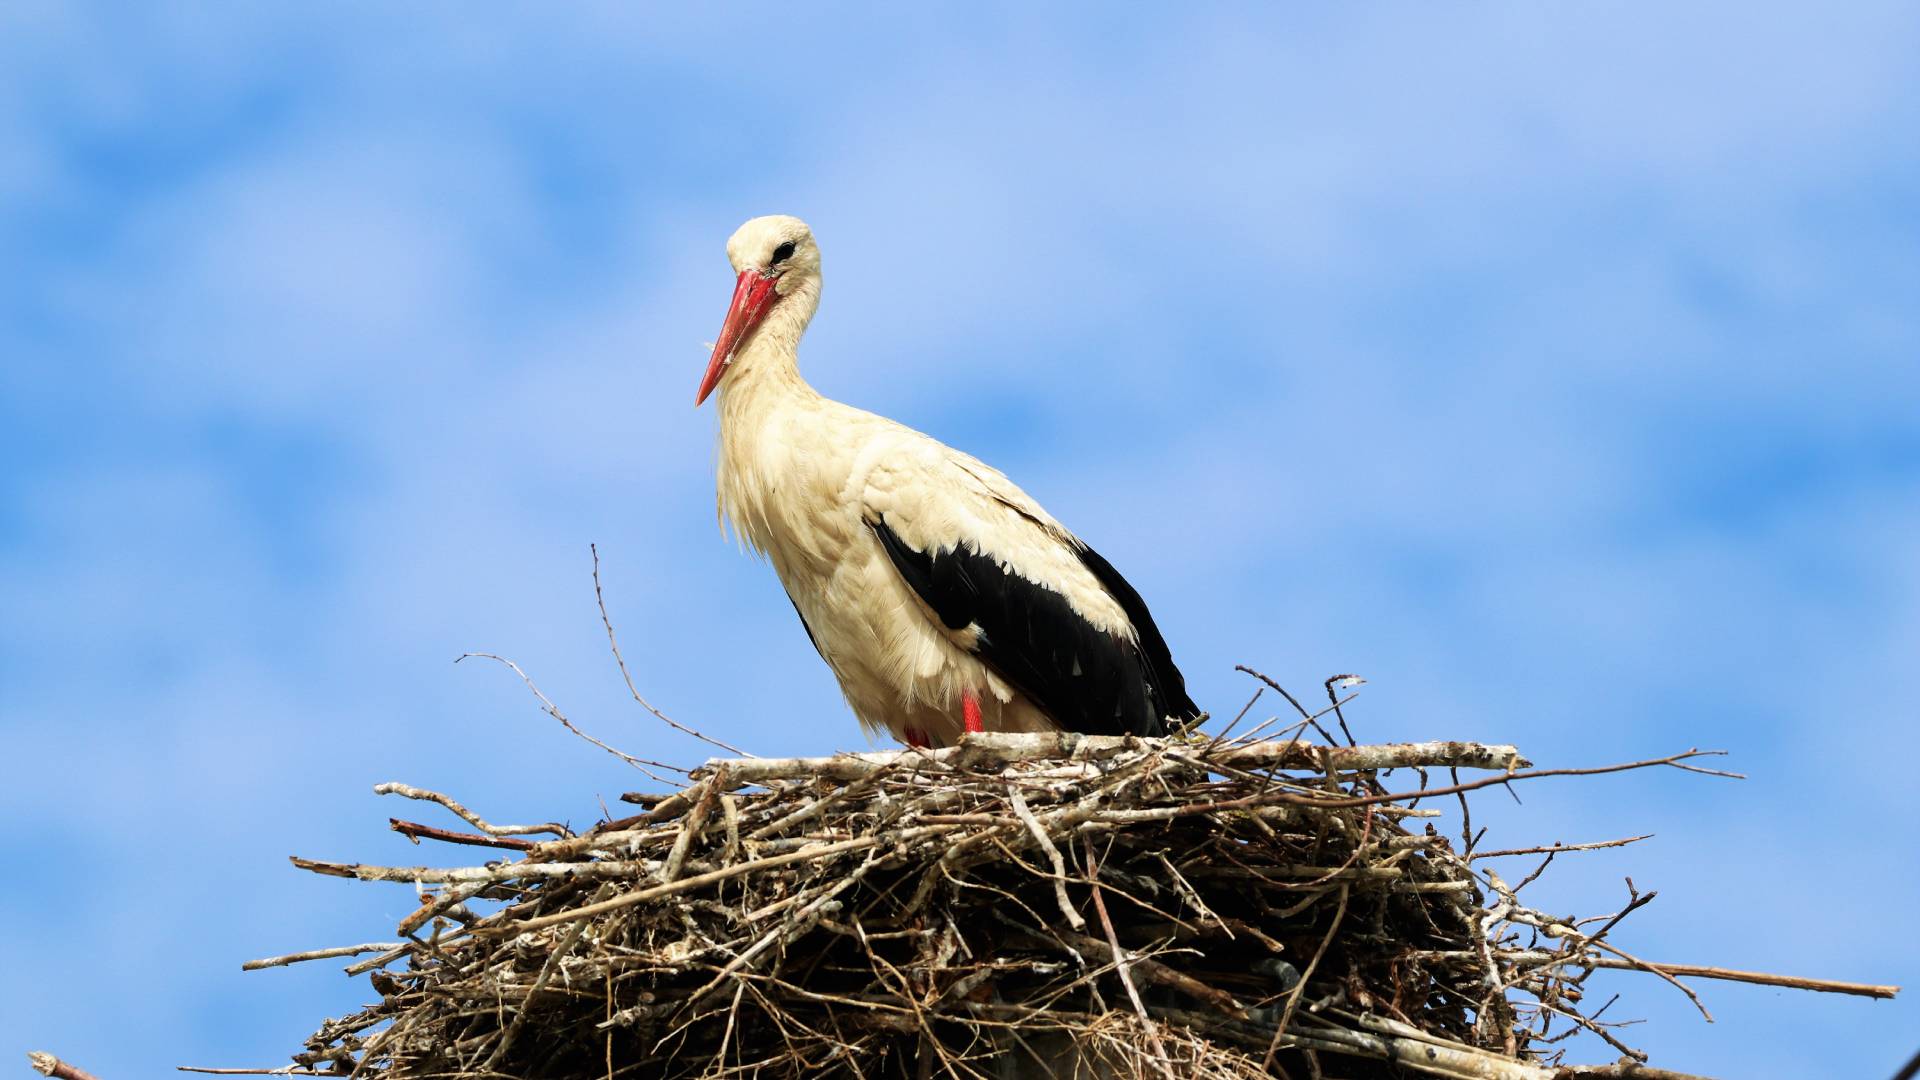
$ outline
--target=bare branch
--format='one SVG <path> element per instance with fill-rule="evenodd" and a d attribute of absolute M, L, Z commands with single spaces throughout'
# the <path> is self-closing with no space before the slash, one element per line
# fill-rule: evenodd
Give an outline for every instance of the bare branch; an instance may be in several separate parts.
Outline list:
<path fill-rule="evenodd" d="M 1617 970 L 1650 971 L 1675 977 L 1692 977 L 1892 1000 L 1902 989 L 1897 985 L 1873 984 L 1775 974 L 1682 963 L 1635 961 L 1606 956 L 1590 956 L 1569 961 L 1563 954 L 1541 950 L 1497 950 L 1496 954 L 1501 962 L 1523 967 L 1540 965 L 1573 963 L 1581 967 Z M 1428 952 L 1417 954 L 1435 960 L 1467 960 L 1466 953 Z"/>
<path fill-rule="evenodd" d="M 590 544 L 593 563 L 592 575 L 596 600 L 610 647 L 626 686 L 634 700 L 655 717 L 676 730 L 740 757 L 756 756 L 723 741 L 713 738 L 673 720 L 652 704 L 639 693 L 619 647 L 604 597 L 600 576 L 600 562 L 596 545 Z"/>
<path fill-rule="evenodd" d="M 99 1080 L 91 1074 L 46 1052 L 34 1051 L 27 1054 L 32 1067 L 42 1075 L 60 1080 Z"/>
<path fill-rule="evenodd" d="M 406 947 L 404 942 L 377 942 L 355 945 L 324 948 L 247 961 L 242 964 L 242 971 L 260 970 L 314 960 L 335 958 L 373 952 L 386 952 Z"/>
<path fill-rule="evenodd" d="M 1597 850 L 1623 846 L 1652 838 L 1654 833 L 1599 842 L 1576 844 L 1560 844 L 1482 852 L 1475 852 L 1469 857 L 1473 860 L 1523 855 L 1542 854 L 1555 854 L 1569 852 Z"/>
<path fill-rule="evenodd" d="M 1054 872 L 1054 886 L 1057 904 L 1063 916 L 1075 930 L 1085 928 L 1085 918 L 1072 906 L 1065 887 L 1066 869 L 1063 857 L 1035 816 L 1017 788 L 1009 784 L 1008 791 L 1010 805 L 1042 850 L 1049 856 Z"/>
<path fill-rule="evenodd" d="M 543 693 L 519 665 L 506 657 L 490 653 L 470 652 L 456 658 L 456 664 L 470 658 L 478 658 L 492 660 L 512 670 L 539 701 L 543 710 L 572 734 L 614 756 L 658 782 L 671 785 L 675 782 L 652 772 L 654 768 L 684 772 L 676 767 L 661 762 L 640 758 L 620 750 L 584 732 L 562 713 L 555 703 Z"/>
<path fill-rule="evenodd" d="M 1159 1065 L 1169 1080 L 1174 1080 L 1172 1065 L 1154 1022 L 1141 998 L 1132 978 L 1130 956 L 1120 943 L 1102 897 L 1102 888 L 1098 878 L 1098 865 L 1090 839 L 1083 838 L 1088 883 L 1091 887 L 1093 903 L 1106 935 L 1116 972 L 1142 1023 Z"/>
<path fill-rule="evenodd" d="M 535 846 L 533 842 L 505 836 L 490 836 L 458 832 L 390 817 L 390 827 L 416 843 L 423 837 L 461 845 L 527 850 Z"/>
<path fill-rule="evenodd" d="M 398 795 L 411 799 L 438 803 L 489 836 L 518 836 L 548 833 L 564 837 L 572 835 L 566 827 L 557 823 L 548 823 L 536 825 L 492 825 L 449 796 L 436 792 L 396 782 L 387 782 L 375 786 L 373 790 L 376 795 Z"/>
<path fill-rule="evenodd" d="M 699 772 L 707 772 L 725 763 L 737 784 L 761 783 L 769 780 L 818 778 L 849 781 L 903 768 L 948 768 L 983 769 L 1045 760 L 1072 763 L 1100 762 L 1138 753 L 1156 743 L 1130 736 L 1096 736 L 1065 732 L 1041 733 L 980 733 L 969 735 L 958 745 L 941 749 L 862 752 L 810 758 L 710 759 Z M 1227 746 L 1200 754 L 1208 765 L 1252 771 L 1265 768 L 1330 769 L 1337 772 L 1385 770 L 1419 765 L 1508 770 L 1529 765 L 1514 746 L 1445 741 L 1348 747 L 1326 747 L 1277 740 Z"/>

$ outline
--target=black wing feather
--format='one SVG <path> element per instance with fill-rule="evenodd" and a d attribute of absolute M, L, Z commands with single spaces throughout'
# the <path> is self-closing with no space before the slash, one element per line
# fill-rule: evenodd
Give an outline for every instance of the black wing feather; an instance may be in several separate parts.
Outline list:
<path fill-rule="evenodd" d="M 1123 608 L 1136 629 L 1138 644 L 1099 629 L 1075 612 L 1063 595 L 1018 575 L 991 556 L 963 543 L 957 548 L 917 552 L 881 519 L 868 523 L 902 578 L 949 630 L 977 625 L 981 632 L 974 652 L 997 673 L 1028 696 L 1063 729 L 1092 734 L 1164 735 L 1166 716 L 1183 719 L 1198 715 L 1163 639 L 1137 592 L 1100 556 L 1082 545 L 1076 553 Z"/>
<path fill-rule="evenodd" d="M 1135 629 L 1140 651 L 1150 680 L 1159 698 L 1157 703 L 1162 715 L 1185 721 L 1198 717 L 1201 711 L 1187 692 L 1184 678 L 1171 657 L 1170 649 L 1140 595 L 1107 560 L 1082 542 L 1078 547 L 1082 561 L 1122 607 Z"/>
<path fill-rule="evenodd" d="M 789 592 L 789 600 L 801 622 L 810 642 L 822 659 L 826 659 L 823 651 L 820 647 L 819 643 L 804 615 Z"/>

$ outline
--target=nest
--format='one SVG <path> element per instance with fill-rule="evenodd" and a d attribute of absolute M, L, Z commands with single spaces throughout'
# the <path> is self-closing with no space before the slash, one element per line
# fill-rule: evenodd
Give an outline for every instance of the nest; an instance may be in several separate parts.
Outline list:
<path fill-rule="evenodd" d="M 1324 1077 L 1473 1077 L 1491 1080 L 1659 1075 L 1588 1006 L 1584 982 L 1597 968 L 1639 968 L 1691 994 L 1677 974 L 1745 975 L 1649 963 L 1615 948 L 1608 935 L 1651 894 L 1632 893 L 1624 909 L 1586 922 L 1532 911 L 1471 849 L 1474 836 L 1444 837 L 1427 820 L 1472 789 L 1571 770 L 1530 770 L 1513 747 L 1460 743 L 1318 746 L 1291 739 L 1126 738 L 987 734 L 953 748 L 800 759 L 732 758 L 708 762 L 677 794 L 625 796 L 645 809 L 575 836 L 560 826 L 493 826 L 442 794 L 386 784 L 379 791 L 442 802 L 480 831 L 468 833 L 395 820 L 411 837 L 516 849 L 499 861 L 455 870 L 294 861 L 315 873 L 416 884 L 423 904 L 400 925 L 401 939 L 271 958 L 248 966 L 371 953 L 347 970 L 369 973 L 380 1002 L 320 1027 L 288 1072 L 385 1077 Z M 1622 1062 L 1588 1069 L 1559 1063 L 1560 1039 L 1581 1030 L 1613 1044 Z M 1689 765 L 1695 752 L 1618 768 Z M 1751 975 L 1748 979 L 1821 989 L 1844 986 Z M 1553 856 L 1563 845 L 1492 854 Z"/>

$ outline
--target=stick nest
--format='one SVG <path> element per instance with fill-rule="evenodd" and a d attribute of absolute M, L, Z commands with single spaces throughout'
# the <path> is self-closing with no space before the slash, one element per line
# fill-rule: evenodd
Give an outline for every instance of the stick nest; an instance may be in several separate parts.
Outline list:
<path fill-rule="evenodd" d="M 251 967 L 360 952 L 380 1002 L 322 1026 L 295 1060 L 299 1072 L 397 1077 L 1008 1077 L 1041 1076 L 1546 1078 L 1678 1074 L 1556 1067 L 1551 1041 L 1583 1027 L 1633 1055 L 1583 1009 L 1583 982 L 1595 967 L 1636 967 L 1668 977 L 1605 942 L 1620 915 L 1583 923 L 1533 912 L 1425 819 L 1468 789 L 1531 776 L 1514 748 L 1453 742 L 1334 747 L 1279 740 L 1149 739 L 985 734 L 946 750 L 712 760 L 677 794 L 625 796 L 645 810 L 574 836 L 559 826 L 493 827 L 444 795 L 388 784 L 380 792 L 440 801 L 482 831 L 466 834 L 395 821 L 410 836 L 515 849 L 488 865 L 451 870 L 295 861 L 316 873 L 417 884 L 423 906 L 401 923 L 402 940 L 274 958 Z M 1389 793 L 1380 776 L 1413 769 L 1423 790 Z M 1487 770 L 1478 781 L 1458 782 L 1457 769 Z"/>

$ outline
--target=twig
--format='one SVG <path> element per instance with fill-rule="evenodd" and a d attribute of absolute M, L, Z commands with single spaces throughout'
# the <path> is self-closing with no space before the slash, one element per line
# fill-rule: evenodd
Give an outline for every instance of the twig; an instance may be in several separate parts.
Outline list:
<path fill-rule="evenodd" d="M 1263 695 L 1265 691 L 1265 687 L 1256 687 L 1253 694 L 1233 718 L 1208 743 L 1207 750 L 1211 751 L 1224 743 L 1233 730 L 1241 722 Z"/>
<path fill-rule="evenodd" d="M 1714 1022 L 1713 1016 L 1697 993 L 1672 973 L 1662 970 L 1611 944 L 1588 937 L 1583 943 L 1590 947 L 1603 950 L 1637 968 L 1654 974 L 1683 993 L 1707 1022 Z"/>
<path fill-rule="evenodd" d="M 1053 882 L 1057 903 L 1062 914 L 1076 930 L 1085 928 L 1085 918 L 1072 906 L 1065 887 L 1066 869 L 1063 857 L 1036 818 L 1016 786 L 1009 784 L 1007 789 L 1010 803 L 1016 814 L 1038 844 L 1049 857 L 1054 870 Z"/>
<path fill-rule="evenodd" d="M 484 833 L 493 836 L 515 836 L 548 833 L 563 837 L 572 836 L 571 830 L 557 823 L 534 825 L 492 825 L 448 795 L 396 782 L 387 782 L 375 786 L 372 791 L 377 795 L 398 795 L 410 799 L 436 802 Z"/>
<path fill-rule="evenodd" d="M 511 837 L 500 837 L 458 832 L 390 817 L 390 827 L 417 843 L 422 837 L 463 845 L 525 850 L 537 846 L 532 842 Z"/>
<path fill-rule="evenodd" d="M 1274 679 L 1248 666 L 1236 664 L 1235 670 L 1251 675 L 1279 693 L 1300 713 L 1306 723 L 1312 726 L 1329 745 L 1337 745 L 1332 736 L 1317 721 L 1320 714 L 1310 713 L 1283 687 Z M 1256 733 L 1261 729 L 1257 728 L 1251 734 Z"/>
<path fill-rule="evenodd" d="M 1657 890 L 1641 894 L 1635 887 L 1632 880 L 1629 876 L 1625 879 L 1630 895 L 1629 903 L 1608 919 L 1602 928 L 1586 936 L 1590 943 L 1597 943 L 1607 935 L 1627 915 L 1653 901 L 1657 895 Z"/>
<path fill-rule="evenodd" d="M 610 647 L 630 694 L 636 702 L 657 718 L 676 730 L 741 757 L 756 756 L 723 741 L 713 738 L 673 720 L 652 704 L 638 692 L 617 642 L 614 628 L 607 609 L 600 578 L 600 562 L 596 544 L 590 544 L 593 564 L 592 577 L 598 606 Z"/>
<path fill-rule="evenodd" d="M 1342 689 L 1351 688 L 1365 683 L 1365 679 L 1355 674 L 1341 674 L 1328 677 L 1323 684 L 1336 718 L 1349 746 L 1356 745 L 1356 741 L 1353 737 L 1346 722 L 1341 708 L 1343 701 L 1336 691 L 1336 686 Z"/>
<path fill-rule="evenodd" d="M 1544 769 L 1516 772 L 1438 788 L 1428 788 L 1419 791 L 1330 799 L 1279 792 L 1272 796 L 1276 801 L 1310 805 L 1326 809 L 1356 807 L 1403 801 L 1413 798 L 1466 792 L 1519 780 L 1559 776 L 1598 775 L 1651 767 L 1669 766 L 1707 775 L 1738 779 L 1747 778 L 1740 774 L 1685 765 L 1686 760 L 1697 756 L 1724 755 L 1725 751 L 1694 749 L 1667 757 L 1599 767 Z"/>
<path fill-rule="evenodd" d="M 718 794 L 725 782 L 725 768 L 698 785 L 701 792 L 683 822 L 660 875 L 662 881 L 671 882 L 679 876 L 692 845 L 704 831 L 707 820 Z"/>
<path fill-rule="evenodd" d="M 901 769 L 982 768 L 1038 761 L 1101 762 L 1138 754 L 1156 742 L 1131 736 L 1091 736 L 1068 732 L 1030 733 L 987 733 L 972 734 L 963 745 L 938 749 L 847 753 L 826 757 L 729 759 L 710 759 L 695 775 L 726 765 L 736 786 L 795 778 L 851 781 Z M 1445 741 L 1327 748 L 1279 740 L 1229 746 L 1203 756 L 1209 764 L 1251 770 L 1268 768 L 1331 769 L 1338 771 L 1375 771 L 1419 765 L 1450 766 L 1508 771 L 1529 765 L 1514 746 Z"/>
<path fill-rule="evenodd" d="M 27 1054 L 32 1067 L 44 1076 L 62 1080 L 99 1080 L 91 1074 L 46 1052 L 40 1051 L 32 1051 Z"/>
<path fill-rule="evenodd" d="M 1619 970 L 1638 970 L 1679 977 L 1694 977 L 1890 1000 L 1896 997 L 1902 988 L 1897 985 L 1870 984 L 1764 973 L 1693 964 L 1628 960 L 1605 956 L 1590 956 L 1569 961 L 1564 954 L 1542 950 L 1496 950 L 1495 955 L 1505 962 L 1521 965 L 1534 965 L 1570 963 L 1575 966 Z M 1417 955 L 1438 960 L 1458 960 L 1477 955 L 1460 952 L 1424 952 Z"/>
<path fill-rule="evenodd" d="M 413 943 L 403 944 L 392 949 L 346 967 L 342 969 L 345 974 L 354 976 L 382 968 L 407 955 L 414 947 Z M 400 928 L 404 934 L 413 932 L 403 923 Z"/>
<path fill-rule="evenodd" d="M 436 884 L 481 884 L 517 880 L 626 877 L 649 872 L 655 865 L 644 861 L 549 862 L 540 863 L 524 862 L 505 863 L 483 867 L 440 868 L 423 866 L 401 867 L 323 861 L 290 856 L 290 861 L 296 868 L 322 875 L 372 881 Z"/>
<path fill-rule="evenodd" d="M 1326 797 L 1304 791 L 1274 790 L 1234 799 L 1139 811 L 1089 812 L 1086 817 L 1135 822 L 1196 814 L 1274 805 L 1292 805 L 1321 810 L 1380 806 L 1435 794 L 1450 794 L 1519 780 L 1554 776 L 1603 774 L 1672 763 L 1668 758 L 1598 768 L 1536 770 L 1421 791 L 1347 797 Z M 1676 757 L 1682 758 L 1708 752 L 1691 751 Z"/>
<path fill-rule="evenodd" d="M 1365 851 L 1372 832 L 1375 815 L 1372 807 L 1368 807 L 1361 833 L 1347 859 L 1338 866 L 1328 869 L 1305 882 L 1291 883 L 1278 883 L 1279 887 L 1294 890 L 1307 890 L 1316 888 L 1334 880 L 1356 876 L 1369 877 L 1390 875 L 1395 881 L 1401 876 L 1399 871 L 1383 867 L 1363 867 L 1357 875 L 1351 870 Z M 1295 868 L 1310 873 L 1315 872 L 1315 868 Z"/>
<path fill-rule="evenodd" d="M 870 836 L 805 848 L 790 853 L 762 858 L 625 894 L 598 903 L 539 917 L 484 928 L 488 933 L 521 933 L 553 924 L 597 916 L 606 912 L 702 887 L 752 872 L 808 861 L 906 839 L 952 831 L 953 826 L 929 826 L 924 828 L 903 830 L 897 837 Z"/>
<path fill-rule="evenodd" d="M 411 935 L 433 919 L 447 914 L 492 886 L 491 882 L 485 880 L 448 887 L 430 901 L 424 900 L 421 906 L 399 923 L 396 930 L 403 935 Z M 351 967 L 347 970 L 351 974 L 356 972 Z"/>
<path fill-rule="evenodd" d="M 1606 841 L 1576 844 L 1559 844 L 1481 852 L 1475 852 L 1469 857 L 1473 860 L 1535 854 L 1555 854 L 1567 852 L 1585 851 L 1619 847 L 1651 838 L 1656 834 L 1646 834 Z"/>
<path fill-rule="evenodd" d="M 1345 916 L 1351 888 L 1343 885 L 1339 888 L 1337 904 L 1326 933 L 1306 967 L 1300 974 L 1298 982 L 1291 991 L 1262 1063 L 1263 1070 L 1273 1066 L 1273 1058 L 1288 1030 L 1291 1021 L 1313 974 L 1330 946 Z"/>
<path fill-rule="evenodd" d="M 1558 852 L 1548 851 L 1540 864 L 1523 878 L 1512 889 L 1512 893 L 1516 895 L 1528 885 L 1541 877 L 1557 856 Z M 1465 858 L 1472 859 L 1473 855 L 1470 848 L 1465 854 Z"/>
<path fill-rule="evenodd" d="M 1452 786 L 1452 792 L 1457 795 L 1462 817 L 1462 844 L 1460 853 L 1463 858 L 1471 859 L 1476 836 L 1472 830 L 1470 807 L 1465 795 L 1468 789 L 1460 785 L 1457 769 L 1449 768 L 1449 775 L 1455 782 Z M 1423 787 L 1420 794 L 1424 794 L 1428 791 Z"/>
<path fill-rule="evenodd" d="M 751 963 L 767 949 L 791 939 L 799 931 L 812 925 L 827 911 L 836 906 L 832 903 L 841 893 L 857 884 L 876 863 L 870 855 L 864 864 L 854 872 L 832 883 L 802 905 L 795 906 L 781 923 L 766 933 L 753 945 L 730 961 L 704 986 L 687 997 L 686 1008 L 691 1008 L 713 989 Z"/>
<path fill-rule="evenodd" d="M 243 971 L 260 970 L 314 960 L 356 955 L 371 952 L 386 952 L 407 947 L 404 942 L 376 942 L 356 945 L 324 948 L 247 961 L 241 965 Z"/>
<path fill-rule="evenodd" d="M 483 1068 L 491 1073 L 501 1062 L 519 1034 L 532 1010 L 533 1003 L 546 987 L 554 971 L 572 951 L 586 931 L 588 924 L 584 919 L 571 927 L 560 944 L 548 954 L 532 986 L 521 1000 L 513 1019 L 499 1040 Z M 612 885 L 602 885 L 595 895 L 596 900 L 603 897 L 611 889 Z"/>
<path fill-rule="evenodd" d="M 1064 934 L 1060 938 L 1082 952 L 1105 958 L 1117 967 L 1125 960 L 1132 972 L 1148 983 L 1171 987 L 1212 1006 L 1233 1019 L 1243 1020 L 1248 1018 L 1246 1009 L 1228 993 L 1210 986 L 1152 959 L 1136 954 L 1115 953 L 1111 942 L 1105 942 L 1084 934 Z"/>
<path fill-rule="evenodd" d="M 552 700 L 545 695 L 519 665 L 506 657 L 491 653 L 472 652 L 463 654 L 455 659 L 456 664 L 470 658 L 488 659 L 504 665 L 513 671 L 540 702 L 543 710 L 572 734 L 614 756 L 656 781 L 665 784 L 673 784 L 676 782 L 653 773 L 652 768 L 660 768 L 672 771 L 683 771 L 665 763 L 637 757 L 620 750 L 584 732 L 562 713 Z"/>
<path fill-rule="evenodd" d="M 336 1072 L 320 1072 L 314 1068 L 294 1068 L 291 1064 L 276 1068 L 206 1068 L 201 1065 L 175 1065 L 174 1072 L 199 1072 L 205 1076 L 341 1076 Z"/>
<path fill-rule="evenodd" d="M 1102 897 L 1102 887 L 1098 879 L 1098 865 L 1090 839 L 1083 838 L 1088 882 L 1090 886 L 1094 905 L 1105 932 L 1108 944 L 1112 951 L 1115 970 L 1137 1013 L 1162 1069 L 1169 1080 L 1174 1080 L 1172 1066 L 1159 1033 L 1158 1027 L 1149 1014 L 1132 979 L 1130 958 L 1119 942 L 1117 934 Z"/>
<path fill-rule="evenodd" d="M 1551 1075 L 1551 1080 L 1712 1080 L 1706 1077 L 1627 1062 L 1604 1066 L 1572 1066 L 1557 1068 Z"/>

